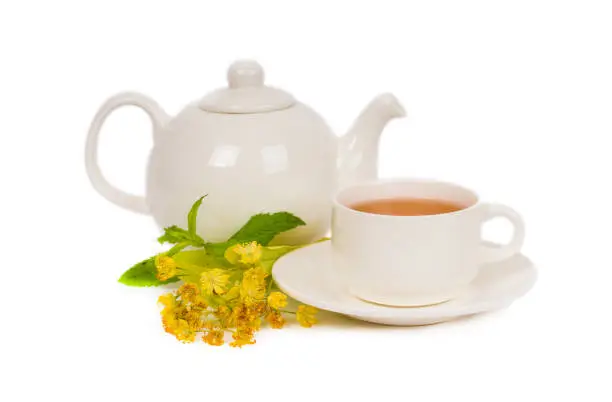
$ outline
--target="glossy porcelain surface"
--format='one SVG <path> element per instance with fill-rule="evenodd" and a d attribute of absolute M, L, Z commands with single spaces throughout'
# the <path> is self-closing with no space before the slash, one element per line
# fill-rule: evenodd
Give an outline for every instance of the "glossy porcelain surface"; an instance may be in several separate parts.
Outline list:
<path fill-rule="evenodd" d="M 288 234 L 307 241 L 324 235 L 327 229 L 331 208 L 331 195 L 336 185 L 335 165 L 337 150 L 336 138 L 323 120 L 309 108 L 301 104 L 274 112 L 258 114 L 223 114 L 202 112 L 195 104 L 188 107 L 166 126 L 164 132 L 152 151 L 147 182 L 147 205 L 161 227 L 185 221 L 185 214 L 193 201 L 203 194 L 209 194 L 199 212 L 198 231 L 211 241 L 224 241 L 254 214 L 261 212 L 291 211 L 309 224 Z M 276 241 L 292 241 L 286 237 Z M 201 127 L 215 127 L 205 131 Z"/>
<path fill-rule="evenodd" d="M 508 307 L 517 299 L 526 294 L 536 282 L 537 272 L 532 262 L 522 254 L 517 254 L 510 258 L 499 262 L 481 265 L 476 278 L 453 299 L 444 303 L 423 307 L 392 307 L 366 302 L 352 295 L 349 291 L 343 276 L 332 264 L 332 247 L 330 242 L 324 242 L 299 249 L 283 257 L 275 264 L 272 274 L 279 287 L 290 296 L 301 302 L 326 310 L 350 316 L 357 319 L 382 324 L 408 326 L 434 324 L 480 313 L 492 311 Z M 490 243 L 482 246 L 491 247 Z"/>
<path fill-rule="evenodd" d="M 334 263 L 345 276 L 351 292 L 362 299 L 382 304 L 398 306 L 419 306 L 440 303 L 455 297 L 475 278 L 482 263 L 504 260 L 519 252 L 522 246 L 524 237 L 524 225 L 520 216 L 507 206 L 482 202 L 474 192 L 457 185 L 438 181 L 405 179 L 377 181 L 352 186 L 341 190 L 334 200 L 332 231 L 332 239 Z M 419 216 L 395 216 L 366 213 L 353 210 L 350 206 L 363 201 L 392 198 L 417 198 L 445 200 L 463 206 L 462 210 L 444 214 Z M 507 245 L 492 247 L 482 245 L 481 227 L 487 221 L 496 217 L 503 217 L 509 220 L 515 228 L 513 238 Z"/>
<path fill-rule="evenodd" d="M 227 72 L 228 87 L 215 90 L 203 98 L 198 104 L 201 109 L 209 112 L 242 114 L 247 113 L 260 113 L 285 109 L 295 104 L 296 100 L 288 93 L 282 90 L 264 85 L 264 70 L 258 63 L 247 60 L 240 60 L 231 65 Z"/>
<path fill-rule="evenodd" d="M 389 119 L 404 116 L 404 110 L 392 94 L 383 94 L 372 100 L 359 116 L 348 133 L 340 139 L 332 133 L 323 119 L 309 107 L 299 102 L 285 91 L 264 84 L 264 70 L 256 62 L 244 60 L 233 63 L 228 70 L 228 86 L 191 103 L 175 117 L 169 117 L 153 99 L 138 93 L 124 93 L 116 95 L 105 102 L 92 121 L 86 146 L 86 169 L 94 188 L 111 202 L 136 212 L 151 214 L 160 227 L 175 225 L 185 226 L 187 212 L 194 201 L 205 193 L 209 195 L 201 208 L 197 231 L 209 241 L 223 241 L 253 215 L 262 212 L 289 211 L 302 218 L 308 225 L 287 233 L 274 240 L 286 243 L 304 243 L 323 236 L 329 231 L 332 193 L 340 186 L 377 177 L 378 138 Z M 129 194 L 115 187 L 106 180 L 97 163 L 97 148 L 99 132 L 106 118 L 115 109 L 125 105 L 139 106 L 147 112 L 153 123 L 154 146 L 148 163 L 146 197 Z"/>

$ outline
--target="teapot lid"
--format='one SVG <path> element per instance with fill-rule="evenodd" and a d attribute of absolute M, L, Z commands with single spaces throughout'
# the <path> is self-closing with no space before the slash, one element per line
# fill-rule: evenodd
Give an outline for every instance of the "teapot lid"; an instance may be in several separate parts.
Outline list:
<path fill-rule="evenodd" d="M 203 98 L 199 104 L 199 108 L 210 112 L 240 114 L 269 112 L 287 108 L 295 104 L 295 99 L 285 91 L 264 85 L 264 71 L 260 64 L 251 60 L 238 60 L 229 67 L 227 75 L 228 87 L 217 89 Z"/>

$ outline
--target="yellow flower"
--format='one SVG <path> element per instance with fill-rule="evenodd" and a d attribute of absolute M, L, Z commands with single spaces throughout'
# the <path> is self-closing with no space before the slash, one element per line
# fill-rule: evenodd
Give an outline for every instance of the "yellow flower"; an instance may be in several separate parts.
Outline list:
<path fill-rule="evenodd" d="M 270 294 L 267 299 L 268 303 L 269 306 L 274 309 L 280 309 L 286 306 L 287 304 L 287 297 L 284 293 L 276 291 Z"/>
<path fill-rule="evenodd" d="M 222 330 L 216 329 L 211 329 L 213 330 L 208 330 L 205 335 L 202 336 L 202 340 L 206 343 L 213 346 L 220 346 L 224 344 L 224 333 Z"/>
<path fill-rule="evenodd" d="M 175 328 L 176 323 L 173 317 L 166 316 L 162 316 L 162 322 L 164 330 L 168 333 L 174 335 L 174 326 Z"/>
<path fill-rule="evenodd" d="M 253 330 L 240 328 L 235 331 L 232 335 L 234 341 L 230 343 L 230 347 L 241 347 L 245 345 L 254 344 L 255 340 L 253 338 L 254 334 Z"/>
<path fill-rule="evenodd" d="M 186 342 L 193 342 L 198 332 L 202 327 L 202 315 L 206 307 L 202 308 L 200 304 L 195 304 L 189 303 L 182 299 L 185 295 L 189 298 L 192 294 L 189 286 L 182 286 L 177 293 L 182 293 L 180 301 L 174 293 L 164 294 L 158 298 L 158 302 L 164 306 L 161 314 L 163 326 L 165 331 L 175 336 L 179 341 Z M 197 301 L 201 296 L 193 296 Z"/>
<path fill-rule="evenodd" d="M 255 318 L 252 313 L 246 305 L 241 304 L 233 308 L 230 319 L 230 325 L 236 327 L 248 327 L 250 322 Z"/>
<path fill-rule="evenodd" d="M 266 287 L 266 279 L 267 273 L 260 267 L 248 269 L 244 274 L 241 285 L 240 292 L 241 297 L 245 303 L 250 304 L 256 303 L 265 299 Z"/>
<path fill-rule="evenodd" d="M 176 270 L 176 264 L 173 258 L 162 254 L 156 256 L 154 261 L 157 271 L 156 277 L 161 281 L 164 281 L 176 276 L 177 271 Z"/>
<path fill-rule="evenodd" d="M 233 246 L 228 248 L 225 253 L 225 257 L 230 263 L 235 264 L 240 264 L 248 266 L 257 264 L 260 260 L 262 255 L 262 249 L 261 245 L 254 241 L 253 242 L 241 244 L 237 244 Z"/>
<path fill-rule="evenodd" d="M 200 295 L 196 295 L 198 296 L 195 296 L 194 300 L 192 300 L 192 305 L 191 303 L 192 308 L 195 308 L 201 310 L 205 310 L 209 307 L 208 306 L 205 299 Z"/>
<path fill-rule="evenodd" d="M 201 312 L 196 310 L 191 310 L 186 313 L 184 317 L 189 326 L 189 329 L 197 332 L 202 326 L 201 316 L 202 316 Z"/>
<path fill-rule="evenodd" d="M 169 309 L 167 310 L 172 310 L 176 305 L 176 299 L 173 293 L 169 293 L 159 296 L 158 301 L 158 302 L 164 306 L 164 310 Z"/>
<path fill-rule="evenodd" d="M 227 292 L 224 296 L 223 298 L 226 304 L 233 304 L 240 296 L 240 287 L 238 286 L 232 286 Z"/>
<path fill-rule="evenodd" d="M 217 294 L 218 295 L 225 293 L 226 289 L 229 279 L 229 275 L 224 273 L 226 272 L 221 269 L 216 268 L 211 270 L 203 272 L 201 275 L 200 279 L 203 291 L 209 295 Z"/>
<path fill-rule="evenodd" d="M 257 317 L 256 317 L 250 321 L 247 328 L 249 328 L 253 330 L 255 333 L 255 331 L 259 331 L 261 327 L 261 318 Z"/>
<path fill-rule="evenodd" d="M 199 291 L 198 287 L 192 283 L 185 283 L 176 291 L 183 301 L 192 303 L 196 302 Z"/>
<path fill-rule="evenodd" d="M 285 320 L 279 311 L 271 311 L 266 317 L 266 321 L 269 323 L 271 327 L 275 329 L 279 329 L 283 327 L 285 323 Z"/>
<path fill-rule="evenodd" d="M 260 316 L 264 314 L 266 310 L 266 306 L 265 302 L 261 301 L 260 302 L 256 302 L 251 304 L 249 304 L 249 311 L 250 309 L 252 315 L 255 316 Z"/>
<path fill-rule="evenodd" d="M 185 343 L 189 343 L 195 340 L 196 333 L 191 327 L 187 321 L 182 319 L 178 319 L 177 322 L 178 323 L 174 329 L 174 334 L 177 339 Z"/>
<path fill-rule="evenodd" d="M 213 314 L 219 321 L 222 327 L 223 326 L 227 326 L 227 322 L 230 318 L 232 314 L 232 311 L 226 306 L 220 305 L 213 313 Z"/>
<path fill-rule="evenodd" d="M 261 321 L 260 317 L 263 313 L 263 310 L 257 309 L 252 306 L 248 306 L 244 304 L 241 304 L 234 307 L 232 311 L 231 315 L 227 321 L 229 327 L 233 327 L 239 329 L 248 329 L 254 332 L 259 330 L 261 325 Z"/>
<path fill-rule="evenodd" d="M 164 306 L 161 314 L 163 326 L 165 331 L 175 336 L 179 341 L 186 342 L 193 342 L 197 333 L 203 324 L 201 318 L 203 309 L 191 304 L 185 304 L 186 302 L 182 300 L 178 300 L 176 295 L 172 293 L 168 293 L 159 297 L 158 302 Z M 188 287 L 182 290 L 187 292 Z"/>
<path fill-rule="evenodd" d="M 308 328 L 317 323 L 317 320 L 315 316 L 318 310 L 314 307 L 305 305 L 300 305 L 297 310 L 296 317 L 299 323 L 302 327 L 306 327 Z"/>
<path fill-rule="evenodd" d="M 174 311 L 162 313 L 162 321 L 165 331 L 175 336 L 179 341 L 186 342 L 193 342 L 195 339 L 196 332 L 185 319 L 178 318 L 177 311 L 180 316 L 180 311 L 174 310 Z"/>

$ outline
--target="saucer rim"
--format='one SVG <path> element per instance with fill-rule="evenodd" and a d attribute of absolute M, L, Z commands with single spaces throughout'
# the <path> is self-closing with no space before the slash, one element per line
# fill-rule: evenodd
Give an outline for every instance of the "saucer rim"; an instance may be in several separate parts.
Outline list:
<path fill-rule="evenodd" d="M 538 275 L 537 269 L 532 261 L 522 253 L 517 254 L 523 259 L 529 274 L 522 282 L 518 291 L 512 292 L 512 297 L 499 298 L 497 302 L 493 300 L 482 301 L 464 306 L 448 307 L 448 303 L 454 300 L 461 300 L 462 295 L 441 304 L 426 306 L 396 306 L 374 305 L 356 297 L 346 290 L 342 291 L 363 304 L 363 308 L 347 308 L 334 304 L 330 304 L 324 301 L 316 300 L 308 295 L 303 297 L 303 292 L 296 291 L 293 287 L 282 284 L 278 281 L 275 269 L 282 260 L 290 260 L 298 255 L 314 248 L 331 248 L 331 242 L 324 242 L 310 245 L 296 250 L 282 257 L 276 262 L 272 272 L 273 279 L 279 288 L 297 301 L 314 306 L 320 309 L 359 318 L 369 316 L 381 319 L 426 319 L 435 314 L 441 317 L 458 317 L 477 314 L 507 307 L 530 291 L 536 283 Z M 464 294 L 469 294 L 469 290 L 474 285 L 468 285 Z M 486 264 L 490 266 L 501 263 L 502 261 L 496 263 Z"/>

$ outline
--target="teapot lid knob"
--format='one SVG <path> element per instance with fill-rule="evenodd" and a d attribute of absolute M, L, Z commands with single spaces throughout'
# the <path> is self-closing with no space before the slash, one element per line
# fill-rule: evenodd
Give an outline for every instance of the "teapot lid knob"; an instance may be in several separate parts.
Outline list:
<path fill-rule="evenodd" d="M 239 60 L 232 63 L 227 72 L 228 87 L 220 88 L 205 96 L 198 104 L 201 109 L 208 112 L 237 114 L 252 113 L 262 113 L 280 110 L 288 108 L 296 103 L 295 99 L 285 91 L 264 85 L 264 71 L 260 64 L 252 60 Z"/>
<path fill-rule="evenodd" d="M 237 60 L 229 67 L 227 75 L 229 86 L 231 88 L 236 88 L 254 86 L 262 86 L 264 81 L 264 72 L 262 66 L 254 60 Z"/>

